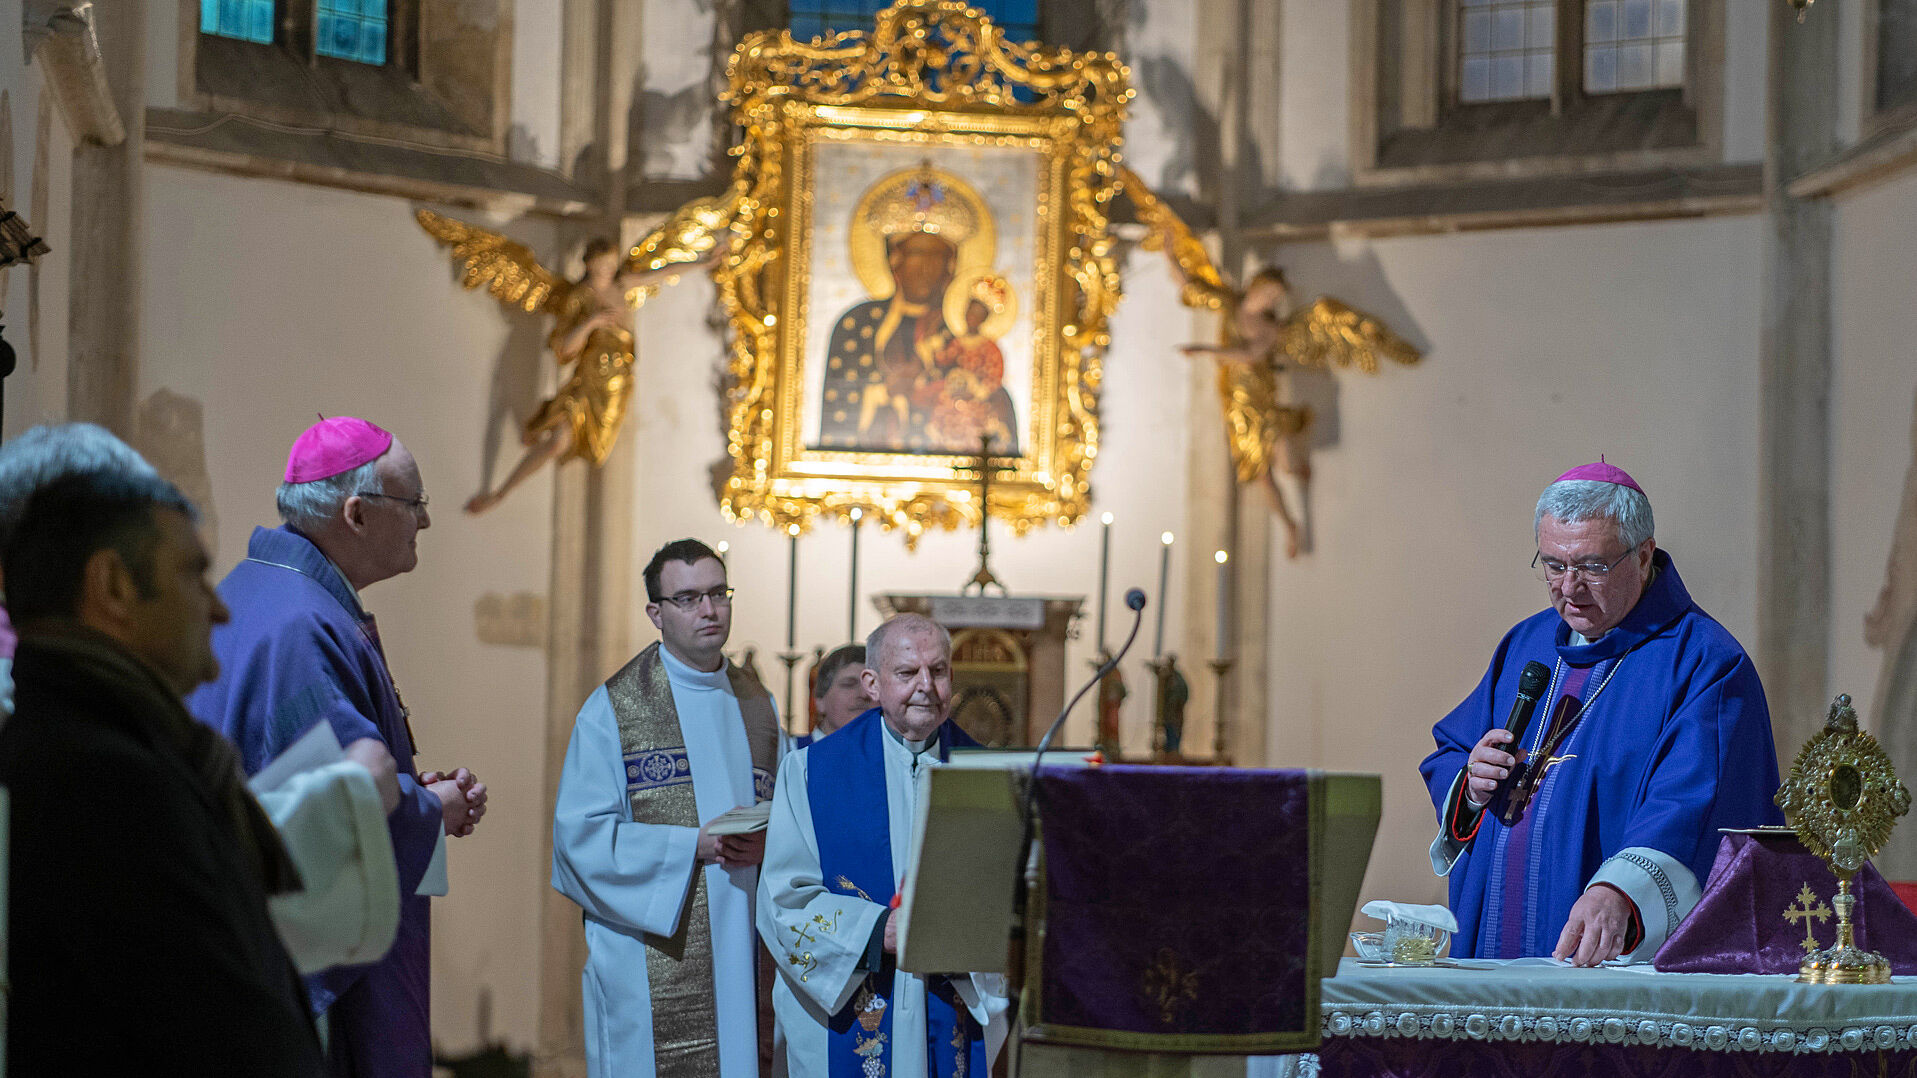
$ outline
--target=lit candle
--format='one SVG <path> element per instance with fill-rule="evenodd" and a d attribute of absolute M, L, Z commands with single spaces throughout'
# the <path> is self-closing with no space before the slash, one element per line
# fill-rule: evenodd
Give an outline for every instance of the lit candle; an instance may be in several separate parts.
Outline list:
<path fill-rule="evenodd" d="M 1217 568 L 1216 658 L 1222 662 L 1230 657 L 1230 625 L 1231 619 L 1229 554 L 1222 549 L 1215 552 L 1214 556 Z"/>
<path fill-rule="evenodd" d="M 1100 653 L 1107 651 L 1107 636 L 1106 631 L 1109 582 L 1109 564 L 1111 531 L 1114 518 L 1112 513 L 1104 512 L 1101 519 L 1101 539 L 1097 617 L 1097 643 Z"/>
<path fill-rule="evenodd" d="M 729 551 L 729 542 L 722 540 L 717 544 L 717 553 L 720 560 L 724 562 Z"/>
<path fill-rule="evenodd" d="M 788 603 L 788 613 L 786 631 L 786 652 L 791 653 L 796 645 L 796 603 L 798 572 L 798 537 L 801 529 L 797 523 L 788 525 L 789 542 Z"/>
<path fill-rule="evenodd" d="M 859 546 L 860 533 L 862 518 L 862 509 L 855 507 L 850 510 L 851 532 L 848 609 L 848 640 L 857 640 Z"/>
<path fill-rule="evenodd" d="M 1168 531 L 1161 534 L 1161 561 L 1158 591 L 1153 653 L 1154 660 L 1160 658 L 1163 652 L 1163 643 L 1172 548 L 1174 534 Z"/>

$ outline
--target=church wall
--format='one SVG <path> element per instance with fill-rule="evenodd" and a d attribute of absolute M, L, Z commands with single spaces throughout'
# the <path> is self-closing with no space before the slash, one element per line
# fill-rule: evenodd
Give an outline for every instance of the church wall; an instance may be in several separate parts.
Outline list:
<path fill-rule="evenodd" d="M 1539 491 L 1561 471 L 1604 454 L 1642 481 L 1658 512 L 1658 533 L 1699 602 L 1749 646 L 1754 640 L 1759 284 L 1760 228 L 1757 217 L 1741 217 L 1292 245 L 1278 253 L 1302 294 L 1329 293 L 1376 312 L 1429 347 L 1423 364 L 1368 376 L 1342 371 L 1329 421 L 1336 438 L 1313 455 L 1313 553 L 1294 562 L 1275 554 L 1270 608 L 1272 708 L 1267 763 L 1383 773 L 1385 812 L 1363 894 L 1366 899 L 1440 900 L 1444 889 L 1427 865 L 1433 811 L 1415 768 L 1431 747 L 1429 727 L 1474 688 L 1503 632 L 1548 603 L 1546 587 L 1527 566 L 1535 551 L 1530 521 Z"/>
<path fill-rule="evenodd" d="M 272 497 L 291 439 L 321 412 L 363 415 L 393 430 L 417 456 L 432 505 L 432 527 L 419 536 L 420 568 L 366 592 L 419 738 L 421 769 L 469 766 L 491 787 L 490 812 L 475 835 L 450 844 L 451 895 L 434 901 L 434 1032 L 441 1045 L 456 1052 L 474 1047 L 483 1031 L 523 1049 L 534 1040 L 537 903 L 547 884 L 538 851 L 550 820 L 541 808 L 545 663 L 540 647 L 482 644 L 475 636 L 476 605 L 486 596 L 546 595 L 550 562 L 552 481 L 542 474 L 483 519 L 466 517 L 459 506 L 481 481 L 489 414 L 524 403 L 501 389 L 541 363 L 541 328 L 528 317 L 508 318 L 488 296 L 458 291 L 450 261 L 415 225 L 403 201 L 272 181 L 242 179 L 147 165 L 141 397 L 166 389 L 204 406 L 204 452 L 218 519 L 215 575 L 222 575 L 242 556 L 253 525 L 275 523 Z M 554 244 L 549 225 L 521 221 L 509 230 L 546 254 Z M 500 468 L 517 456 L 516 419 L 501 418 Z M 543 636 L 543 614 L 521 627 Z M 478 1026 L 490 1006 L 490 1030 Z"/>
<path fill-rule="evenodd" d="M 1849 692 L 1866 724 L 1879 725 L 1901 718 L 1878 713 L 1876 695 L 1885 653 L 1864 641 L 1863 621 L 1882 591 L 1907 470 L 1912 466 L 1913 393 L 1917 391 L 1917 313 L 1909 302 L 1910 252 L 1917 247 L 1917 175 L 1907 172 L 1888 182 L 1842 197 L 1836 204 L 1833 243 L 1832 505 L 1830 693 Z"/>
<path fill-rule="evenodd" d="M 561 124 L 563 4 L 558 0 L 515 0 L 512 11 L 511 108 L 508 148 L 513 159 L 550 168 L 563 168 L 565 163 L 560 160 Z"/>
<path fill-rule="evenodd" d="M 1176 0 L 1171 2 L 1135 2 L 1127 5 L 1126 56 L 1137 95 L 1129 105 L 1125 151 L 1126 162 L 1161 193 L 1193 195 L 1208 189 L 1217 165 L 1217 117 L 1211 105 L 1220 91 L 1216 62 L 1197 63 L 1197 6 Z M 1210 85 L 1199 83 L 1210 72 Z"/>
<path fill-rule="evenodd" d="M 64 420 L 66 410 L 69 273 L 71 253 L 71 137 L 44 89 L 44 67 L 24 64 L 20 38 L 21 12 L 19 2 L 0 2 L 0 87 L 5 91 L 4 123 L 10 125 L 11 141 L 0 147 L 9 159 L 0 176 L 11 175 L 11 184 L 0 184 L 8 208 L 26 216 L 36 234 L 44 238 L 51 251 L 32 266 L 17 265 L 0 271 L 0 323 L 5 325 L 5 339 L 16 350 L 17 370 L 5 379 L 4 432 L 9 436 L 37 423 Z M 40 132 L 41 110 L 47 110 L 44 140 Z M 44 171 L 36 175 L 36 162 L 44 157 Z"/>
<path fill-rule="evenodd" d="M 1351 86 L 1350 7 L 1349 3 L 1284 4 L 1279 46 L 1280 126 L 1278 144 L 1283 186 L 1291 190 L 1337 189 L 1347 186 L 1351 181 L 1349 119 L 1354 97 Z"/>

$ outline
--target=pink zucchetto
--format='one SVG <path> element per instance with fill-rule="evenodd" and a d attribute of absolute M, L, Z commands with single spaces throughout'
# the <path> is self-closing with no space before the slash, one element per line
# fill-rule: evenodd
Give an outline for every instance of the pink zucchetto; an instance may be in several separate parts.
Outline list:
<path fill-rule="evenodd" d="M 1590 481 L 1607 483 L 1623 486 L 1644 493 L 1641 487 L 1623 470 L 1606 462 L 1601 454 L 1599 462 L 1578 466 L 1562 474 L 1553 482 L 1578 481 Z"/>
<path fill-rule="evenodd" d="M 304 431 L 295 441 L 289 454 L 284 479 L 286 483 L 306 483 L 338 475 L 376 459 L 388 450 L 394 440 L 392 434 L 372 423 L 355 417 L 338 416 L 331 418 L 324 418 Z"/>

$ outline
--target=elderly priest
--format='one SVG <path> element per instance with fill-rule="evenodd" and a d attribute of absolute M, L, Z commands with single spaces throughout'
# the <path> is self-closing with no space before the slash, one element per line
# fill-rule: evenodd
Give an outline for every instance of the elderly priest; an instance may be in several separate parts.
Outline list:
<path fill-rule="evenodd" d="M 1504 635 L 1477 690 L 1433 728 L 1437 747 L 1420 766 L 1437 808 L 1440 832 L 1431 849 L 1432 868 L 1449 879 L 1450 903 L 1459 923 L 1454 953 L 1489 958 L 1551 955 L 1589 966 L 1617 957 L 1646 962 L 1697 901 L 1718 845 L 1718 829 L 1782 822 L 1772 801 L 1778 774 L 1766 701 L 1756 671 L 1739 643 L 1691 599 L 1669 555 L 1655 546 L 1650 501 L 1629 474 L 1602 461 L 1568 471 L 1544 490 L 1534 514 L 1537 555 L 1553 606 L 1521 622 Z M 1547 670 L 1535 713 L 1517 747 L 1504 725 L 1518 694 L 1522 668 L 1536 660 Z"/>
<path fill-rule="evenodd" d="M 927 977 L 899 971 L 893 903 L 908 865 L 917 806 L 932 762 L 947 759 L 951 746 L 975 744 L 949 718 L 952 699 L 950 635 L 934 621 L 918 614 L 902 614 L 880 625 L 868 638 L 863 676 L 879 703 L 832 735 L 790 756 L 778 777 L 756 921 L 782 975 L 773 995 L 794 1078 L 848 1078 L 878 1074 L 893 1078 L 984 1077 L 1003 1037 L 1004 1001 L 995 975 L 959 973 Z"/>

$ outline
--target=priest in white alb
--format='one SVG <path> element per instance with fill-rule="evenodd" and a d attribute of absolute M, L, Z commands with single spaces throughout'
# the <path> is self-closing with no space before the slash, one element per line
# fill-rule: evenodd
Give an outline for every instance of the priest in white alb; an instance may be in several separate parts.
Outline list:
<path fill-rule="evenodd" d="M 788 756 L 778 778 L 759 896 L 758 925 L 780 972 L 773 1003 L 786 1039 L 788 1074 L 798 1078 L 984 1078 L 1004 1038 L 1006 1004 L 999 975 L 971 973 L 925 976 L 898 971 L 894 901 L 907 868 L 917 807 L 933 762 L 947 759 L 951 746 L 976 744 L 948 719 L 952 700 L 950 636 L 940 625 L 923 615 L 905 614 L 889 619 L 868 637 L 864 677 L 878 704 L 830 736 Z"/>
<path fill-rule="evenodd" d="M 552 885 L 583 908 L 589 955 L 583 978 L 586 1054 L 591 1078 L 757 1078 L 759 1070 L 753 907 L 766 833 L 714 835 L 706 827 L 723 814 L 770 797 L 778 765 L 779 729 L 773 702 L 758 682 L 725 659 L 732 597 L 723 562 L 703 543 L 685 538 L 662 547 L 644 570 L 649 616 L 662 635 L 589 697 L 578 716 L 556 796 Z"/>

